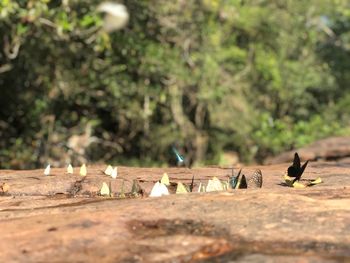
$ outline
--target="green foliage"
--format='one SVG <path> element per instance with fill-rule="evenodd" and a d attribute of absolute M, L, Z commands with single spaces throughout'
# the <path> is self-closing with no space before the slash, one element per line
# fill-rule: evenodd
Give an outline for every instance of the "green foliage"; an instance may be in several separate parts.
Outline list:
<path fill-rule="evenodd" d="M 49 161 L 62 164 L 67 161 L 80 162 L 74 159 L 79 148 L 90 161 L 103 162 L 115 162 L 136 165 L 162 165 L 171 161 L 170 145 L 176 143 L 193 163 L 216 163 L 224 151 L 238 151 L 242 161 L 262 161 L 266 156 L 306 144 L 323 137 L 340 134 L 349 134 L 350 100 L 348 93 L 350 60 L 350 16 L 347 0 L 277 1 L 200 0 L 164 2 L 157 0 L 125 1 L 131 17 L 126 29 L 108 35 L 101 30 L 102 16 L 95 11 L 100 1 L 65 1 L 33 0 L 23 1 L 0 0 L 0 167 L 31 168 L 40 166 Z M 75 135 L 84 133 L 85 147 L 72 149 L 70 144 Z"/>

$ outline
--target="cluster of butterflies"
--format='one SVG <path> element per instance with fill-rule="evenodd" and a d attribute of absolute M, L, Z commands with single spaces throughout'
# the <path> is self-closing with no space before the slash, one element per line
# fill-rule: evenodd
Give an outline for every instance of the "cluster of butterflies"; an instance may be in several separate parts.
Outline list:
<path fill-rule="evenodd" d="M 82 176 L 86 176 L 87 174 L 87 168 L 85 164 L 84 164 L 80 167 L 79 174 Z M 51 174 L 51 166 L 50 164 L 48 165 L 47 166 L 44 171 L 44 175 L 46 176 L 50 176 Z M 67 167 L 67 169 L 66 173 L 69 174 L 74 174 L 74 170 L 72 165 L 70 163 Z"/>
<path fill-rule="evenodd" d="M 118 175 L 118 169 L 119 168 L 115 167 L 114 168 L 110 165 L 109 164 L 104 172 L 104 174 L 110 176 L 115 179 Z M 84 176 L 88 175 L 87 174 L 87 169 L 86 164 L 84 164 L 80 167 L 79 174 L 79 175 Z M 44 171 L 44 175 L 46 176 L 50 176 L 51 174 L 51 166 L 52 165 L 48 164 Z M 72 165 L 70 163 L 67 167 L 66 173 L 69 174 L 74 174 L 74 170 Z"/>
<path fill-rule="evenodd" d="M 230 189 L 236 189 L 257 188 L 261 188 L 263 182 L 261 170 L 256 170 L 250 178 L 251 179 L 247 180 L 245 175 L 241 171 L 235 176 L 232 168 L 232 176 L 229 176 L 228 181 L 222 181 L 215 177 L 209 179 L 206 185 L 200 182 L 196 191 L 197 192 L 203 192 L 224 191 Z M 186 185 L 180 182 L 176 183 L 170 182 L 169 177 L 165 172 L 162 178 L 154 185 L 149 196 L 153 197 L 157 197 L 165 195 L 169 195 L 171 193 L 182 194 L 192 192 L 194 192 L 194 175 L 190 185 Z"/>
<path fill-rule="evenodd" d="M 224 191 L 230 189 L 262 188 L 263 179 L 261 170 L 257 169 L 249 179 L 242 173 L 242 169 L 235 176 L 232 167 L 232 175 L 228 176 L 228 180 L 224 181 L 219 180 L 216 176 L 210 179 L 206 185 L 200 181 L 198 188 L 196 185 L 196 192 L 201 192 Z M 295 153 L 293 163 L 287 170 L 286 174 L 284 175 L 285 185 L 296 188 L 303 188 L 321 183 L 322 183 L 321 177 L 314 180 L 304 180 L 301 183 L 301 177 L 308 163 L 308 161 L 301 165 L 298 153 Z M 194 179 L 194 175 L 190 185 L 186 185 L 180 182 L 176 183 L 170 182 L 169 177 L 165 172 L 162 178 L 154 184 L 154 185 L 149 196 L 153 197 L 165 195 L 169 195 L 171 193 L 181 194 L 185 193 L 194 192 L 195 188 Z M 115 180 L 118 176 L 118 167 L 113 167 L 109 164 L 104 172 L 105 175 L 110 176 Z M 103 182 L 100 191 L 100 195 L 105 196 L 112 196 L 111 185 Z M 140 193 L 144 193 L 137 180 L 134 179 L 131 193 L 139 194 Z M 177 159 L 179 165 L 185 165 L 185 158 L 173 147 L 172 149 Z M 85 164 L 80 167 L 79 173 L 82 177 L 87 175 L 87 168 Z M 71 164 L 68 164 L 66 174 L 75 174 Z M 51 167 L 49 164 L 44 171 L 44 175 L 49 176 L 51 172 Z M 124 193 L 124 182 L 122 188 L 122 193 Z"/>

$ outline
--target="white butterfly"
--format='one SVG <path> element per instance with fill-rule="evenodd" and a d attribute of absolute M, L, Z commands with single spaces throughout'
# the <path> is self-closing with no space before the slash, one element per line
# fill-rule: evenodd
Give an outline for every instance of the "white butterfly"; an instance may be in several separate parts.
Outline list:
<path fill-rule="evenodd" d="M 156 182 L 152 189 L 152 190 L 149 196 L 152 197 L 159 197 L 163 195 L 169 195 L 169 192 L 166 186 L 163 184 L 159 182 Z"/>
<path fill-rule="evenodd" d="M 219 191 L 223 191 L 224 189 L 224 188 L 221 182 L 217 177 L 213 177 L 212 179 L 208 181 L 208 184 L 206 188 L 206 192 Z"/>
<path fill-rule="evenodd" d="M 69 164 L 67 168 L 67 174 L 73 174 L 73 168 L 71 164 Z"/>
<path fill-rule="evenodd" d="M 113 177 L 115 180 L 118 175 L 118 171 L 117 167 L 115 167 L 112 172 L 111 175 L 112 179 Z"/>
<path fill-rule="evenodd" d="M 104 172 L 105 175 L 111 176 L 113 171 L 113 167 L 110 165 L 109 164 Z"/>
<path fill-rule="evenodd" d="M 44 175 L 49 176 L 50 174 L 50 168 L 51 170 L 50 164 L 48 165 L 47 166 L 44 171 Z"/>

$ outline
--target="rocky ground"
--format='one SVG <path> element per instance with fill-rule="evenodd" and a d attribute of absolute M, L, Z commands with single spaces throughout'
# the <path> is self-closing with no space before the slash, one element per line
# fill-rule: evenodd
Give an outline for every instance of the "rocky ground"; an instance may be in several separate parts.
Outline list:
<path fill-rule="evenodd" d="M 142 197 L 121 199 L 97 196 L 103 182 L 111 182 L 112 191 L 118 192 L 123 181 L 126 193 L 130 190 L 133 179 L 137 179 L 145 193 L 149 193 L 153 184 L 167 171 L 172 182 L 181 182 L 189 184 L 194 174 L 197 187 L 200 181 L 204 182 L 213 176 L 226 180 L 231 170 L 217 167 L 189 169 L 183 168 L 141 168 L 119 167 L 119 177 L 115 180 L 104 175 L 102 166 L 88 167 L 88 175 L 84 177 L 65 174 L 65 169 L 52 169 L 51 176 L 43 176 L 43 170 L 21 171 L 0 170 L 0 185 L 5 183 L 0 200 L 0 225 L 1 229 L 0 254 L 0 262 L 198 262 L 350 262 L 350 162 L 340 162 L 311 162 L 307 168 L 303 177 L 311 179 L 321 177 L 325 183 L 304 189 L 296 189 L 284 186 L 282 177 L 289 164 L 248 167 L 242 170 L 249 177 L 257 167 L 262 170 L 264 183 L 262 189 L 243 189 L 224 192 L 181 194 L 155 198 Z"/>

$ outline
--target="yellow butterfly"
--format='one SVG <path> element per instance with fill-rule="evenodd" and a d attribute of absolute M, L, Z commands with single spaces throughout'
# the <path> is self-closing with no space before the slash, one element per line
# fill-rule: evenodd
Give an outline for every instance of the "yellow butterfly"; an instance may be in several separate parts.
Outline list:
<path fill-rule="evenodd" d="M 85 164 L 83 164 L 80 169 L 80 175 L 82 176 L 86 176 L 87 174 L 87 169 Z"/>
<path fill-rule="evenodd" d="M 160 182 L 167 186 L 171 185 L 170 184 L 170 181 L 168 176 L 167 173 L 164 173 L 162 177 Z"/>
<path fill-rule="evenodd" d="M 314 180 L 304 180 L 303 182 L 295 180 L 295 179 L 291 177 L 286 174 L 284 176 L 285 183 L 290 187 L 299 188 L 303 188 L 311 186 L 322 183 L 323 182 L 321 178 L 319 177 Z"/>
<path fill-rule="evenodd" d="M 109 186 L 108 187 L 107 183 L 103 182 L 100 192 L 101 195 L 104 196 L 110 196 L 111 193 L 109 192 L 111 192 Z"/>
<path fill-rule="evenodd" d="M 321 178 L 319 176 L 318 178 L 310 182 L 311 185 L 314 185 L 319 184 L 323 182 Z"/>
<path fill-rule="evenodd" d="M 176 194 L 179 194 L 188 193 L 188 191 L 184 185 L 180 182 L 177 184 Z"/>

